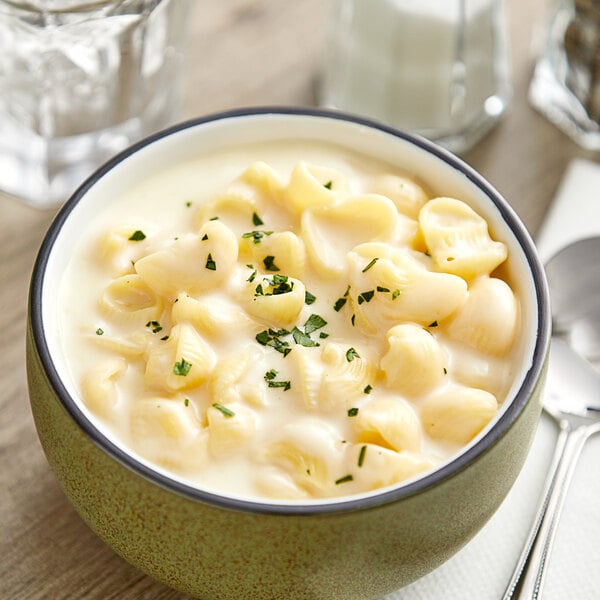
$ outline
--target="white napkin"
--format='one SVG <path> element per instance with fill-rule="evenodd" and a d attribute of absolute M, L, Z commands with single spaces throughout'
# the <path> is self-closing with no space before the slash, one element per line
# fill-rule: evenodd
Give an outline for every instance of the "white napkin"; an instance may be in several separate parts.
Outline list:
<path fill-rule="evenodd" d="M 384 600 L 497 600 L 501 598 L 523 545 L 536 512 L 558 431 L 551 418 L 543 413 L 532 448 L 523 469 L 511 491 L 497 512 L 475 538 L 450 560 L 435 571 L 409 586 L 387 596 Z M 585 446 L 567 496 L 550 561 L 544 592 L 544 600 L 586 600 L 600 597 L 600 434 L 589 439 Z M 600 233 L 600 164 L 578 159 L 570 164 L 537 239 L 540 256 L 544 262 L 559 249 L 572 241 Z"/>

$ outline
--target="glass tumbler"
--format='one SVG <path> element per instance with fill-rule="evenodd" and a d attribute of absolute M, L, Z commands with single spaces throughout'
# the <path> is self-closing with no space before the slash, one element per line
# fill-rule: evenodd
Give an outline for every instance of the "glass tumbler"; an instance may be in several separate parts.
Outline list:
<path fill-rule="evenodd" d="M 504 0 L 338 0 L 328 30 L 326 45 L 326 62 L 320 80 L 320 101 L 322 105 L 374 118 L 402 129 L 423 135 L 456 152 L 466 151 L 488 131 L 504 112 L 511 98 L 510 64 Z"/>
<path fill-rule="evenodd" d="M 0 190 L 38 208 L 58 205 L 101 163 L 136 140 L 167 125 L 176 117 L 181 105 L 183 85 L 183 64 L 186 18 L 191 5 L 190 0 L 0 0 Z"/>
<path fill-rule="evenodd" d="M 584 148 L 596 151 L 600 150 L 600 0 L 559 0 L 555 4 L 545 38 L 545 43 L 537 62 L 529 90 L 530 103 L 552 122 Z"/>

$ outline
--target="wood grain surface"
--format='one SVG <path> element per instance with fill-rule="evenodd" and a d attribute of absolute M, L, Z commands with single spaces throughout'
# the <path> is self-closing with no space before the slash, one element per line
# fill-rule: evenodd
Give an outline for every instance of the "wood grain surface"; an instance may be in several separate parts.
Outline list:
<path fill-rule="evenodd" d="M 48 466 L 37 439 L 29 407 L 25 375 L 24 340 L 29 279 L 36 253 L 55 211 L 38 212 L 0 194 L 0 599 L 18 600 L 74 598 L 97 599 L 181 599 L 185 597 L 142 574 L 111 551 L 83 523 L 63 495 Z M 194 3 L 187 67 L 187 92 L 183 117 L 187 118 L 237 107 L 269 104 L 314 105 L 316 75 L 324 49 L 323 30 L 332 0 L 231 0 Z M 581 150 L 528 105 L 527 91 L 534 60 L 530 39 L 543 22 L 544 0 L 512 0 L 508 4 L 512 52 L 514 96 L 511 108 L 498 126 L 463 158 L 482 174 L 508 199 L 532 233 L 536 233 L 568 162 L 577 155 L 599 160 Z"/>

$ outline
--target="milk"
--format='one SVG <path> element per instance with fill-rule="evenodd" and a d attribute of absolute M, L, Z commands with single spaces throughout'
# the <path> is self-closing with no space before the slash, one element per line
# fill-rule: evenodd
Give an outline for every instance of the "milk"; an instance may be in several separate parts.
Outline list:
<path fill-rule="evenodd" d="M 424 0 L 417 2 L 406 0 L 342 0 L 331 23 L 327 45 L 329 55 L 324 69 L 321 93 L 321 104 L 378 119 L 400 128 L 421 134 L 446 143 L 451 149 L 462 151 L 475 141 L 503 111 L 510 97 L 507 48 L 504 37 L 503 2 L 496 0 Z"/>

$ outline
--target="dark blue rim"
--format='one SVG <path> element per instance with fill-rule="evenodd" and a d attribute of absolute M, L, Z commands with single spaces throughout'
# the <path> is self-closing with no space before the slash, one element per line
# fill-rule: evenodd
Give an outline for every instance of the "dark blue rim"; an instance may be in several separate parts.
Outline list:
<path fill-rule="evenodd" d="M 550 337 L 549 296 L 544 272 L 529 234 L 513 210 L 494 188 L 464 162 L 428 141 L 365 118 L 330 110 L 286 107 L 260 107 L 221 112 L 181 123 L 150 136 L 128 148 L 103 165 L 78 188 L 56 216 L 43 241 L 33 271 L 30 292 L 30 314 L 34 342 L 49 381 L 64 407 L 78 425 L 96 445 L 127 468 L 166 489 L 177 493 L 189 499 L 233 510 L 267 514 L 294 515 L 310 515 L 340 513 L 376 507 L 422 492 L 459 472 L 498 441 L 521 413 L 535 389 L 543 367 Z M 532 364 L 512 402 L 491 430 L 469 449 L 430 474 L 400 487 L 365 497 L 351 498 L 328 504 L 296 505 L 266 503 L 230 498 L 198 489 L 167 477 L 138 461 L 117 446 L 97 429 L 86 417 L 63 385 L 54 366 L 46 341 L 41 304 L 46 266 L 53 246 L 71 211 L 97 181 L 117 165 L 142 148 L 179 131 L 215 121 L 271 114 L 275 115 L 308 116 L 340 120 L 375 129 L 406 141 L 427 151 L 460 172 L 491 199 L 523 248 L 535 285 L 537 303 L 540 309 L 536 340 Z"/>

